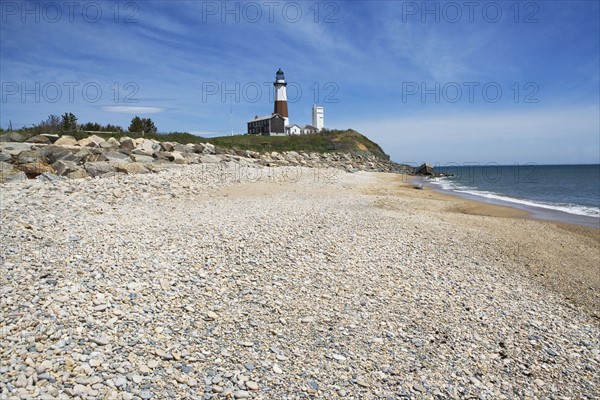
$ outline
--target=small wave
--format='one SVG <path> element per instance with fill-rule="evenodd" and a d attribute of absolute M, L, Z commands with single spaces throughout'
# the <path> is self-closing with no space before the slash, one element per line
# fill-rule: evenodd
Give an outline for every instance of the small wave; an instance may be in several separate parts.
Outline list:
<path fill-rule="evenodd" d="M 489 192 L 483 192 L 472 190 L 456 190 L 454 191 L 481 197 L 529 206 L 565 212 L 570 214 L 586 216 L 600 218 L 600 208 L 589 207 L 581 205 L 571 204 L 552 204 L 519 199 L 504 196 Z"/>
<path fill-rule="evenodd" d="M 472 188 L 471 187 L 459 185 L 455 182 L 446 178 L 442 177 L 437 177 L 439 178 L 433 178 L 429 180 L 429 182 L 435 184 L 441 188 L 445 190 L 472 190 Z"/>
<path fill-rule="evenodd" d="M 491 192 L 474 190 L 473 188 L 459 185 L 451 181 L 444 178 L 436 178 L 431 180 L 431 183 L 435 184 L 444 190 L 467 194 L 505 202 L 518 204 L 526 206 L 542 208 L 552 210 L 559 211 L 571 214 L 591 217 L 600 218 L 600 208 L 567 203 L 546 203 L 537 201 L 520 199 L 506 196 Z"/>

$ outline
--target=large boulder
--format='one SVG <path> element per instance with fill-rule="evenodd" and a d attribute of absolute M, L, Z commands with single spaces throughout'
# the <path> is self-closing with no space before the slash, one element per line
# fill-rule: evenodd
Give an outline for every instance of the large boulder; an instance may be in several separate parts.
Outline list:
<path fill-rule="evenodd" d="M 176 143 L 168 142 L 161 142 L 160 145 L 162 150 L 166 152 L 172 152 L 174 149 L 174 144 Z"/>
<path fill-rule="evenodd" d="M 86 178 L 89 176 L 85 170 L 81 168 L 67 174 L 66 175 L 67 178 L 72 179 L 79 179 Z"/>
<path fill-rule="evenodd" d="M 157 160 L 163 160 L 171 162 L 180 163 L 182 164 L 187 163 L 185 159 L 183 154 L 177 151 L 161 151 L 156 153 L 155 154 Z M 186 155 L 190 153 L 185 153 Z"/>
<path fill-rule="evenodd" d="M 19 169 L 25 173 L 29 178 L 34 178 L 39 175 L 46 173 L 55 173 L 54 168 L 50 165 L 46 163 L 40 162 L 33 162 L 35 163 L 30 163 L 19 165 Z"/>
<path fill-rule="evenodd" d="M 215 146 L 209 143 L 203 143 L 198 144 L 194 144 L 193 147 L 193 152 L 200 154 L 215 154 Z"/>
<path fill-rule="evenodd" d="M 186 163 L 195 164 L 200 163 L 200 161 L 201 155 L 193 153 L 183 153 L 182 155 L 184 159 L 184 162 L 174 160 L 174 163 L 182 163 L 180 164 Z"/>
<path fill-rule="evenodd" d="M 217 146 L 213 146 L 214 150 L 214 154 L 234 154 L 232 150 L 223 147 Z"/>
<path fill-rule="evenodd" d="M 45 156 L 40 152 L 36 150 L 26 150 L 20 152 L 17 156 L 16 160 L 17 164 L 23 164 L 44 163 L 48 161 Z"/>
<path fill-rule="evenodd" d="M 135 148 L 132 150 L 132 154 L 136 154 L 150 156 L 155 152 L 161 151 L 161 147 L 159 143 L 154 141 L 141 138 L 143 139 L 136 139 L 137 144 Z"/>
<path fill-rule="evenodd" d="M 9 162 L 12 160 L 12 156 L 8 153 L 7 153 L 0 151 L 0 162 Z"/>
<path fill-rule="evenodd" d="M 91 153 L 85 157 L 85 161 L 88 162 L 97 162 L 108 161 L 108 158 L 102 153 Z"/>
<path fill-rule="evenodd" d="M 417 169 L 416 173 L 419 175 L 432 175 L 434 174 L 433 167 L 432 165 L 425 163 L 424 163 Z"/>
<path fill-rule="evenodd" d="M 116 151 L 108 151 L 104 153 L 104 155 L 108 161 L 113 162 L 129 162 L 131 158 L 127 155 L 123 153 Z"/>
<path fill-rule="evenodd" d="M 1 143 L 0 147 L 2 150 L 2 152 L 6 153 L 12 156 L 17 156 L 20 152 L 32 149 L 32 145 L 28 143 L 18 143 L 12 142 L 10 143 Z"/>
<path fill-rule="evenodd" d="M 203 163 L 218 163 L 222 161 L 222 158 L 219 156 L 206 154 L 200 157 L 200 162 Z"/>
<path fill-rule="evenodd" d="M 158 151 L 160 152 L 155 152 L 153 156 L 157 158 L 156 159 L 155 161 L 166 161 L 170 162 L 174 159 L 171 152 L 169 151 Z"/>
<path fill-rule="evenodd" d="M 99 147 L 104 148 L 119 148 L 120 146 L 120 142 L 113 137 L 110 137 L 109 139 L 99 144 Z"/>
<path fill-rule="evenodd" d="M 20 182 L 24 181 L 28 179 L 27 175 L 22 171 L 18 170 L 16 170 L 12 172 L 5 175 L 0 174 L 0 182 L 4 183 L 15 182 Z"/>
<path fill-rule="evenodd" d="M 127 137 L 123 137 L 120 141 L 120 149 L 124 150 L 128 150 L 130 152 L 135 149 L 136 145 L 132 138 Z"/>
<path fill-rule="evenodd" d="M 205 149 L 204 145 L 200 144 L 194 144 L 194 153 L 201 154 L 203 154 L 204 149 Z"/>
<path fill-rule="evenodd" d="M 115 167 L 111 164 L 107 162 L 89 162 L 84 165 L 85 170 L 88 174 L 93 177 L 100 176 L 110 173 L 114 173 L 116 171 Z"/>
<path fill-rule="evenodd" d="M 61 137 L 57 134 L 53 134 L 45 133 L 41 135 L 47 138 L 49 138 L 48 139 L 50 143 L 54 143 Z"/>
<path fill-rule="evenodd" d="M 58 181 L 65 179 L 58 176 L 51 172 L 45 172 L 36 176 L 36 180 L 38 180 L 44 182 L 60 182 Z"/>
<path fill-rule="evenodd" d="M 62 176 L 64 176 L 72 172 L 79 171 L 77 170 L 83 169 L 75 163 L 76 162 L 70 161 L 59 160 L 52 164 L 52 166 L 55 170 L 57 175 Z"/>
<path fill-rule="evenodd" d="M 11 182 L 22 181 L 28 179 L 24 172 L 17 169 L 11 164 L 4 162 L 0 162 L 0 183 Z"/>
<path fill-rule="evenodd" d="M 75 146 L 79 143 L 78 142 L 73 136 L 68 135 L 64 135 L 54 142 L 55 145 L 62 146 Z"/>
<path fill-rule="evenodd" d="M 214 145 L 209 143 L 204 143 L 203 145 L 204 147 L 203 154 L 215 154 L 216 150 Z"/>
<path fill-rule="evenodd" d="M 141 163 L 151 163 L 155 161 L 154 157 L 146 155 L 138 154 L 131 154 L 130 157 L 134 162 Z"/>
<path fill-rule="evenodd" d="M 12 131 L 14 132 L 10 132 L 0 135 L 0 142 L 23 142 L 26 140 L 26 136 L 23 135 L 17 132 Z"/>
<path fill-rule="evenodd" d="M 79 146 L 84 147 L 99 147 L 105 140 L 99 136 L 93 135 L 86 138 L 84 138 L 78 141 Z"/>
<path fill-rule="evenodd" d="M 129 174 L 148 173 L 149 171 L 144 165 L 144 164 L 138 162 L 135 162 L 131 163 L 121 163 L 115 164 L 115 168 L 117 172 L 120 172 Z"/>
<path fill-rule="evenodd" d="M 59 160 L 71 161 L 75 161 L 75 162 L 79 161 L 79 158 L 75 156 L 71 150 L 65 147 L 54 145 L 50 145 L 44 147 L 39 150 L 41 154 L 47 158 L 49 163 L 53 164 L 55 162 Z"/>
<path fill-rule="evenodd" d="M 87 157 L 92 153 L 90 148 L 85 147 L 78 150 L 74 153 L 74 156 L 78 158 L 78 159 L 87 160 Z"/>
<path fill-rule="evenodd" d="M 185 164 L 189 161 L 187 161 L 187 156 L 190 155 L 194 158 L 197 158 L 197 155 L 194 154 L 189 152 L 183 153 L 176 151 L 174 151 L 170 153 L 172 157 L 171 162 L 173 162 L 179 164 Z"/>
<path fill-rule="evenodd" d="M 50 139 L 47 136 L 43 135 L 36 135 L 26 140 L 27 143 L 31 143 L 48 144 L 50 143 Z"/>
<path fill-rule="evenodd" d="M 182 153 L 194 152 L 195 150 L 195 146 L 192 144 L 187 144 L 185 145 L 177 143 L 174 143 L 173 146 L 173 150 Z"/>

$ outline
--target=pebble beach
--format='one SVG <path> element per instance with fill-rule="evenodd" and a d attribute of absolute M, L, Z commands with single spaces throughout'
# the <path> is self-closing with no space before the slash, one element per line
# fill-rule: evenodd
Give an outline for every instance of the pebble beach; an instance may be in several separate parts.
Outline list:
<path fill-rule="evenodd" d="M 0 399 L 421 399 L 469 398 L 482 399 L 591 399 L 600 398 L 600 237 L 597 230 L 529 219 L 522 212 L 413 189 L 406 175 L 309 167 L 266 168 L 250 177 L 210 172 L 204 164 L 174 166 L 157 173 L 47 182 L 30 179 L 1 185 L 1 230 Z"/>

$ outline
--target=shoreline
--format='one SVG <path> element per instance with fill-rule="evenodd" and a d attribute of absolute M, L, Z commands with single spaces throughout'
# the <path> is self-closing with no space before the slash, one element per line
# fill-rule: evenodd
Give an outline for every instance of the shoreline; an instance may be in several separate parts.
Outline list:
<path fill-rule="evenodd" d="M 445 191 L 440 191 L 432 185 L 424 185 L 422 190 L 413 189 L 414 175 L 398 179 L 382 177 L 396 186 L 395 194 L 403 198 L 428 200 L 432 204 L 425 209 L 441 216 L 450 214 L 463 216 L 467 218 L 452 221 L 460 227 L 475 226 L 489 234 L 495 239 L 496 251 L 499 255 L 506 256 L 520 265 L 513 271 L 558 294 L 576 306 L 581 307 L 600 325 L 600 251 L 600 229 L 580 224 L 538 218 L 527 209 L 491 202 L 485 202 Z"/>
<path fill-rule="evenodd" d="M 497 199 L 493 199 L 486 197 L 468 193 L 464 193 L 441 188 L 440 186 L 422 179 L 422 177 L 414 176 L 410 182 L 422 184 L 424 188 L 427 187 L 438 193 L 457 197 L 486 205 L 494 205 L 508 207 L 525 212 L 522 218 L 530 218 L 536 220 L 561 223 L 597 229 L 600 229 L 600 218 L 570 213 L 564 211 L 556 210 Z"/>

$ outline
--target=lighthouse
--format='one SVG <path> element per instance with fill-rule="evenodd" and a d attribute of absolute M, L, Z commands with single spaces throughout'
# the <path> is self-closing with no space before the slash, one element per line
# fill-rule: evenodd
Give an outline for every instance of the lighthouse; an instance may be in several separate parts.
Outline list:
<path fill-rule="evenodd" d="M 275 94 L 274 113 L 278 114 L 284 118 L 284 126 L 289 125 L 289 120 L 287 100 L 286 89 L 287 84 L 284 77 L 284 73 L 280 67 L 276 73 L 276 79 L 274 83 L 275 90 Z"/>

